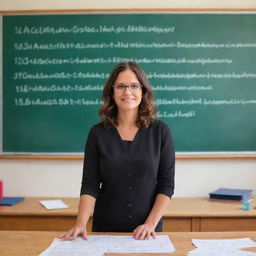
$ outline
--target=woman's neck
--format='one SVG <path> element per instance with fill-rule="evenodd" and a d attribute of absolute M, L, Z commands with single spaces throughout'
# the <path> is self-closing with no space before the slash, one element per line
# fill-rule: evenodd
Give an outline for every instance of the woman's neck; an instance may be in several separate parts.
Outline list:
<path fill-rule="evenodd" d="M 119 128 L 120 126 L 125 127 L 132 127 L 136 126 L 136 119 L 137 121 L 138 112 L 136 111 L 125 111 L 119 110 L 118 112 L 117 119 Z"/>

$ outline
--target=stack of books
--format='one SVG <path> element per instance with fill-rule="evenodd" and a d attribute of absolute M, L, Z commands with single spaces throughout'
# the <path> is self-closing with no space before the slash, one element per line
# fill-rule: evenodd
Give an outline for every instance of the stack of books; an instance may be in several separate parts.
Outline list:
<path fill-rule="evenodd" d="M 252 196 L 253 192 L 253 190 L 249 189 L 234 189 L 224 188 L 220 188 L 210 193 L 209 194 L 210 199 L 217 199 L 232 200 L 245 201 L 249 200 Z"/>

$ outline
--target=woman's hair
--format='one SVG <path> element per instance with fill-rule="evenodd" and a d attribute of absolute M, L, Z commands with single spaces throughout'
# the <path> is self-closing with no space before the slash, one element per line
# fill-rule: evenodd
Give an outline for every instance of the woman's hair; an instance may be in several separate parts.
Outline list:
<path fill-rule="evenodd" d="M 138 116 L 136 121 L 136 125 L 140 128 L 148 127 L 152 123 L 156 120 L 156 106 L 154 102 L 152 89 L 150 84 L 143 69 L 139 67 L 136 63 L 132 62 L 124 62 L 116 65 L 110 75 L 106 83 L 104 88 L 102 97 L 103 101 L 103 105 L 100 107 L 99 112 L 100 120 L 106 128 L 116 127 L 114 126 L 118 125 L 117 119 L 117 115 L 118 109 L 116 104 L 113 98 L 113 86 L 119 73 L 126 70 L 130 70 L 134 72 L 142 87 L 142 99 L 138 111 Z"/>

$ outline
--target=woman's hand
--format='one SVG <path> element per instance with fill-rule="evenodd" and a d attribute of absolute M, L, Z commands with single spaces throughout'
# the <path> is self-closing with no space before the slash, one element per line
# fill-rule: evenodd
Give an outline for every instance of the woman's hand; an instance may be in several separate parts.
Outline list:
<path fill-rule="evenodd" d="M 153 224 L 144 223 L 146 224 L 139 225 L 133 232 L 133 237 L 136 239 L 141 240 L 145 240 L 146 238 L 146 240 L 150 239 L 150 235 L 151 236 L 154 238 L 156 238 L 156 234 L 154 230 L 155 228 Z"/>
<path fill-rule="evenodd" d="M 65 241 L 68 240 L 74 240 L 80 235 L 86 240 L 88 240 L 88 235 L 86 229 L 83 225 L 77 225 L 73 227 L 73 228 L 59 236 L 60 239 Z"/>

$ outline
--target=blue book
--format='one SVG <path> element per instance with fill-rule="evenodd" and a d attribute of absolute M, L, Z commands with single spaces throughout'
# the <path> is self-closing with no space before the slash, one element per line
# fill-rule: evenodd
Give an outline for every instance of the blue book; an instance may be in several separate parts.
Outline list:
<path fill-rule="evenodd" d="M 24 197 L 5 197 L 1 199 L 0 200 L 0 205 L 9 206 L 11 206 L 17 204 L 19 202 L 23 201 L 24 199 Z"/>
<path fill-rule="evenodd" d="M 220 188 L 210 193 L 209 194 L 210 198 L 213 199 L 218 199 L 235 200 L 244 200 L 250 198 L 252 195 L 253 190 L 249 189 L 234 189 L 224 188 Z"/>

